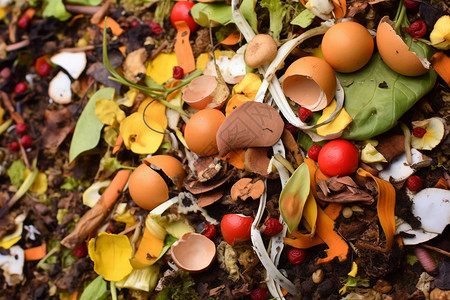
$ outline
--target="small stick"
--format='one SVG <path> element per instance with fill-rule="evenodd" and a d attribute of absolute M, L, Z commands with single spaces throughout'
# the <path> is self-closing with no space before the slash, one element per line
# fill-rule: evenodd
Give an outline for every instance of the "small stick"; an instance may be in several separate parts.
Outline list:
<path fill-rule="evenodd" d="M 150 60 L 153 60 L 157 55 L 161 53 L 161 51 L 169 45 L 169 42 L 166 40 L 164 40 L 164 41 L 158 48 L 153 51 L 152 52 L 150 58 Z"/>
<path fill-rule="evenodd" d="M 8 111 L 12 118 L 17 123 L 25 123 L 24 120 L 20 114 L 16 112 L 14 106 L 11 101 L 11 100 L 6 92 L 2 91 L 0 91 L 1 96 L 4 106 Z"/>
<path fill-rule="evenodd" d="M 446 251 L 436 247 L 424 244 L 420 245 L 425 248 L 429 249 L 444 255 L 448 257 L 450 257 L 450 252 Z"/>
<path fill-rule="evenodd" d="M 22 48 L 29 46 L 30 42 L 30 40 L 26 39 L 19 42 L 11 44 L 6 46 L 6 51 L 9 52 L 21 49 Z"/>
<path fill-rule="evenodd" d="M 18 144 L 19 142 L 20 149 L 23 159 L 24 162 L 26 166 L 29 170 L 32 170 L 32 167 L 30 163 L 26 152 L 24 147 L 22 145 L 19 139 L 20 138 L 17 138 Z"/>
<path fill-rule="evenodd" d="M 94 45 L 88 45 L 86 46 L 81 47 L 65 48 L 62 49 L 58 52 L 82 52 L 96 49 Z"/>
<path fill-rule="evenodd" d="M 95 24 L 95 25 L 101 22 L 108 14 L 110 10 L 111 2 L 113 1 L 109 0 L 106 0 L 101 6 L 99 10 L 92 16 L 90 22 L 92 23 L 90 24 Z"/>
<path fill-rule="evenodd" d="M 140 223 L 137 223 L 129 227 L 122 231 L 123 232 L 118 233 L 118 235 L 124 235 L 128 234 L 128 233 L 133 231 L 139 224 Z"/>

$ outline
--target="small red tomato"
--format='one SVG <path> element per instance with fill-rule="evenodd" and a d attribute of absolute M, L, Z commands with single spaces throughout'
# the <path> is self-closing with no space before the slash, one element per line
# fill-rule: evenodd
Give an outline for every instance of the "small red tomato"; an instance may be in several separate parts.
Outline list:
<path fill-rule="evenodd" d="M 311 146 L 307 153 L 309 158 L 310 158 L 315 161 L 319 160 L 318 159 L 319 154 L 322 148 L 320 145 L 314 145 L 312 146 Z"/>
<path fill-rule="evenodd" d="M 319 153 L 318 160 L 318 164 L 320 169 L 325 175 L 329 176 L 346 175 L 350 175 L 355 172 L 358 166 L 359 162 L 359 156 L 358 149 L 350 142 L 346 140 L 341 139 L 337 139 L 329 142 L 323 146 Z"/>
<path fill-rule="evenodd" d="M 216 226 L 215 226 L 211 224 L 207 224 L 206 226 L 205 224 L 205 231 L 204 236 L 209 237 L 207 238 L 212 239 L 216 237 L 217 233 L 217 231 Z"/>
<path fill-rule="evenodd" d="M 291 263 L 295 265 L 297 265 L 301 263 L 305 260 L 307 252 L 305 249 L 293 248 L 289 250 L 288 254 L 288 258 Z"/>
<path fill-rule="evenodd" d="M 31 136 L 25 134 L 25 135 L 22 136 L 20 140 L 21 145 L 25 148 L 30 148 L 32 145 L 33 141 L 32 137 L 29 137 Z"/>
<path fill-rule="evenodd" d="M 235 243 L 249 240 L 251 236 L 251 226 L 253 222 L 253 218 L 251 217 L 240 214 L 226 214 L 222 219 L 220 226 L 223 238 L 226 242 L 232 246 L 234 246 Z"/>
<path fill-rule="evenodd" d="M 28 26 L 30 21 L 30 17 L 26 15 L 22 16 L 19 20 L 18 19 L 17 26 L 23 29 L 26 29 Z"/>
<path fill-rule="evenodd" d="M 35 67 L 37 72 L 41 77 L 45 77 L 49 75 L 51 70 L 51 66 L 50 65 L 45 57 L 40 57 L 36 59 Z"/>
<path fill-rule="evenodd" d="M 174 4 L 174 5 L 171 12 L 171 22 L 174 27 L 175 27 L 175 22 L 180 21 L 185 21 L 187 25 L 188 25 L 191 32 L 194 32 L 198 27 L 198 25 L 194 20 L 190 14 L 190 10 L 194 5 L 194 3 L 189 1 L 179 1 Z"/>
<path fill-rule="evenodd" d="M 16 133 L 21 135 L 25 133 L 27 130 L 27 125 L 25 123 L 21 122 L 22 123 L 17 123 L 15 127 L 15 129 Z"/>
<path fill-rule="evenodd" d="M 26 83 L 22 82 L 19 82 L 14 88 L 14 93 L 18 94 L 21 93 L 25 92 L 27 90 L 27 86 Z"/>
<path fill-rule="evenodd" d="M 10 143 L 9 142 L 8 147 L 7 145 L 9 151 L 14 152 L 19 150 L 20 148 L 20 146 L 18 142 L 14 141 Z"/>
<path fill-rule="evenodd" d="M 266 220 L 264 224 L 266 228 L 265 227 L 264 234 L 265 234 L 269 236 L 273 236 L 278 234 L 279 233 L 283 230 L 283 226 L 278 219 L 272 218 L 270 218 Z"/>

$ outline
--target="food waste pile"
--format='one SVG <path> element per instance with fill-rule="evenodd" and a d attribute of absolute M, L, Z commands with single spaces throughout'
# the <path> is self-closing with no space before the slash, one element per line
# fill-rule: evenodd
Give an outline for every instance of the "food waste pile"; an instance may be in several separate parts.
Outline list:
<path fill-rule="evenodd" d="M 436 299 L 450 299 L 450 189 L 449 163 L 450 61 L 450 9 L 445 1 L 278 0 L 251 1 L 93 0 L 5 0 L 0 3 L 0 299 Z"/>

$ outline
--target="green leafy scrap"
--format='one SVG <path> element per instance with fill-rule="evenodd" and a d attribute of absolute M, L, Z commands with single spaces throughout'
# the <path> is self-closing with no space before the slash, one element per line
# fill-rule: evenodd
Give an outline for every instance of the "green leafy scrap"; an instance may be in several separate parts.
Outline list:
<path fill-rule="evenodd" d="M 13 186 L 18 187 L 23 183 L 24 179 L 24 174 L 26 167 L 23 161 L 19 159 L 14 161 L 8 169 L 7 171 L 7 175 L 9 176 L 10 181 Z"/>
<path fill-rule="evenodd" d="M 42 14 L 44 18 L 54 17 L 61 21 L 65 21 L 69 19 L 72 15 L 70 13 L 66 11 L 64 4 L 62 0 L 46 0 L 48 1 L 44 1 L 44 9 L 43 14 Z"/>
<path fill-rule="evenodd" d="M 305 28 L 312 24 L 312 23 L 316 16 L 308 9 L 303 9 L 290 23 L 291 25 L 295 25 Z"/>
<path fill-rule="evenodd" d="M 233 22 L 231 6 L 224 3 L 210 3 L 198 2 L 192 7 L 190 11 L 191 15 L 197 24 L 203 27 L 209 27 L 211 22 L 220 24 L 225 26 Z"/>
<path fill-rule="evenodd" d="M 271 34 L 275 41 L 279 42 L 280 36 L 283 26 L 283 21 L 285 17 L 286 13 L 286 5 L 279 0 L 261 0 L 259 3 L 260 6 L 268 9 L 269 13 L 270 24 L 270 28 Z"/>
<path fill-rule="evenodd" d="M 241 4 L 239 8 L 239 9 L 244 17 L 248 22 L 251 27 L 255 33 L 258 33 L 257 25 L 258 21 L 258 17 L 255 11 L 256 1 L 257 0 L 242 0 Z"/>
<path fill-rule="evenodd" d="M 89 100 L 77 122 L 71 143 L 69 154 L 69 158 L 70 162 L 74 161 L 79 155 L 87 151 L 95 148 L 99 142 L 104 124 L 99 120 L 95 113 L 95 105 L 97 100 L 102 98 L 111 100 L 114 96 L 115 89 L 109 87 L 107 88 L 103 88 L 97 91 Z"/>
<path fill-rule="evenodd" d="M 102 300 L 106 299 L 110 292 L 107 288 L 107 282 L 102 278 L 104 277 L 100 275 L 95 279 L 86 287 L 81 295 L 80 300 Z"/>

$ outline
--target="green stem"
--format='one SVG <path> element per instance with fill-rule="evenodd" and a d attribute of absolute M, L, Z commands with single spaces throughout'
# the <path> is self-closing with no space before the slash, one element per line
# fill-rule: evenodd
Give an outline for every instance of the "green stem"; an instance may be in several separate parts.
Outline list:
<path fill-rule="evenodd" d="M 396 16 L 394 20 L 395 24 L 394 30 L 397 32 L 398 35 L 400 29 L 404 22 L 406 15 L 406 8 L 403 4 L 403 0 L 401 0 L 399 4 L 399 8 L 398 8 Z"/>

